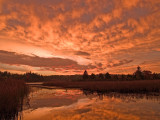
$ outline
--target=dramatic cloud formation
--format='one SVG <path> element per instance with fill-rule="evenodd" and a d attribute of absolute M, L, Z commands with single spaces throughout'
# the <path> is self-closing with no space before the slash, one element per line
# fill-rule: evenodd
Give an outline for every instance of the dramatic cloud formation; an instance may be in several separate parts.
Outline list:
<path fill-rule="evenodd" d="M 33 71 L 45 74 L 77 74 L 82 73 L 84 69 L 88 69 L 89 73 L 93 72 L 96 73 L 102 72 L 121 73 L 133 73 L 138 65 L 140 65 L 145 69 L 149 69 L 155 72 L 160 72 L 160 66 L 159 62 L 160 58 L 160 17 L 160 1 L 156 0 L 77 0 L 5 0 L 0 0 L 0 70 L 6 70 L 24 72 L 32 70 Z"/>
<path fill-rule="evenodd" d="M 0 51 L 0 57 L 1 55 L 0 62 L 2 63 L 12 65 L 26 65 L 34 67 L 38 67 L 44 70 L 52 70 L 56 71 L 56 69 L 62 69 L 61 73 L 62 71 L 63 73 L 63 69 L 68 70 L 66 69 L 73 70 L 71 69 L 75 70 L 73 69 L 80 70 L 89 69 L 93 69 L 96 67 L 91 65 L 84 66 L 86 65 L 78 65 L 78 63 L 74 61 L 69 59 L 55 58 L 44 58 L 36 56 L 29 56 L 21 54 L 17 54 L 13 52 Z"/>

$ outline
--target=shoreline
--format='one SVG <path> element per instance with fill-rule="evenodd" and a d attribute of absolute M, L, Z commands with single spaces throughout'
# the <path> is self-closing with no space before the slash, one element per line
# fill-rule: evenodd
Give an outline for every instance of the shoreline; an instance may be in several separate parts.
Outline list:
<path fill-rule="evenodd" d="M 138 80 L 134 81 L 80 81 L 76 82 L 70 81 L 55 81 L 45 82 L 41 85 L 48 86 L 54 86 L 64 88 L 76 88 L 84 90 L 86 90 L 94 92 L 110 92 L 127 93 L 146 93 L 153 92 L 160 93 L 160 80 Z"/>

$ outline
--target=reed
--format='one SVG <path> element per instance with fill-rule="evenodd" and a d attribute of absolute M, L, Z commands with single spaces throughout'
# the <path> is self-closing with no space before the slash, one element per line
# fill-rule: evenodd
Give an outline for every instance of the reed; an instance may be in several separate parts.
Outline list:
<path fill-rule="evenodd" d="M 127 93 L 139 93 L 156 92 L 160 92 L 160 80 L 139 80 L 134 81 L 87 81 L 75 82 L 61 81 L 63 82 L 57 81 L 52 81 L 43 83 L 43 85 L 48 86 L 55 86 L 65 88 L 77 88 L 85 90 L 95 91 L 104 92 L 110 92 Z"/>
<path fill-rule="evenodd" d="M 9 79 L 5 80 L 0 80 L 0 119 L 5 120 L 14 119 L 18 114 L 18 112 L 22 110 L 23 98 L 27 95 L 28 89 L 24 81 L 22 80 L 18 80 Z"/>

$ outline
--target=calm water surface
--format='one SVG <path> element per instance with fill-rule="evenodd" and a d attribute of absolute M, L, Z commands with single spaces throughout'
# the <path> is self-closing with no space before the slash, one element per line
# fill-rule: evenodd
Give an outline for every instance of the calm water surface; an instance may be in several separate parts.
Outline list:
<path fill-rule="evenodd" d="M 46 87 L 41 88 L 40 86 L 31 86 L 31 91 L 28 97 L 24 100 L 23 110 L 19 115 L 18 119 L 29 120 L 160 120 L 160 97 L 158 96 L 152 96 L 129 94 L 131 95 L 123 94 L 108 94 L 104 95 L 95 93 L 93 94 L 87 91 L 83 91 L 75 89 L 59 89 L 54 87 L 50 88 L 51 87 Z"/>

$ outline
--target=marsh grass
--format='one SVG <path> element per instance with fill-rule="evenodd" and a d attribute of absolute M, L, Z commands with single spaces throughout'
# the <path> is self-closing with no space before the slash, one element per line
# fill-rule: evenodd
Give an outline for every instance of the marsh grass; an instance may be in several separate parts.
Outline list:
<path fill-rule="evenodd" d="M 141 93 L 156 92 L 160 92 L 160 80 L 137 80 L 135 81 L 88 81 L 74 82 L 62 81 L 64 82 L 56 81 L 52 81 L 43 83 L 43 85 L 48 86 L 55 86 L 65 88 L 77 88 L 85 90 L 101 92 L 110 92 L 127 93 Z"/>
<path fill-rule="evenodd" d="M 18 80 L 8 79 L 6 80 L 0 80 L 0 119 L 2 120 L 6 120 L 15 119 L 17 115 L 18 117 L 18 112 L 22 110 L 23 98 L 27 95 L 28 91 L 28 88 L 23 80 Z"/>

